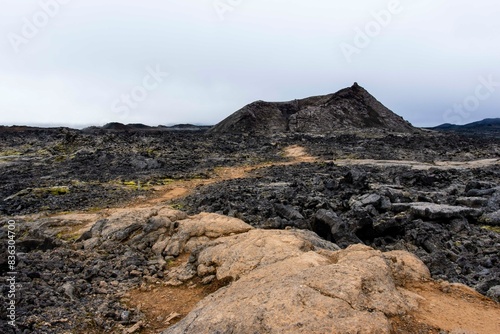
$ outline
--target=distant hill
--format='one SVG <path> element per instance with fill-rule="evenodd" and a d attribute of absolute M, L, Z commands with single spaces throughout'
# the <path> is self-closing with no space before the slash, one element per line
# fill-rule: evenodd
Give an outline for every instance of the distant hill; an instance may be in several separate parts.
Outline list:
<path fill-rule="evenodd" d="M 95 127 L 95 126 L 83 129 L 89 131 L 105 130 L 120 131 L 136 131 L 140 130 L 149 131 L 204 131 L 212 127 L 210 126 L 201 126 L 189 124 L 181 124 L 170 126 L 159 125 L 157 126 L 150 126 L 138 123 L 136 124 L 125 124 L 117 122 L 112 122 L 100 127 Z"/>
<path fill-rule="evenodd" d="M 384 129 L 397 132 L 411 132 L 415 130 L 411 124 L 384 106 L 362 87 L 355 83 L 352 87 L 346 88 L 336 93 L 285 102 L 272 102 L 256 101 L 235 112 L 210 130 L 213 133 L 265 133 L 269 134 L 290 132 L 305 133 L 327 133 L 342 130 L 371 128 Z"/>
<path fill-rule="evenodd" d="M 122 131 L 127 130 L 131 130 L 134 128 L 131 126 L 127 125 L 117 122 L 112 122 L 102 126 L 102 129 L 109 130 L 118 130 Z"/>
<path fill-rule="evenodd" d="M 435 127 L 429 128 L 430 129 L 440 131 L 453 131 L 457 132 L 480 133 L 489 133 L 500 134 L 500 118 L 491 118 L 463 125 L 458 125 L 446 123 Z"/>
<path fill-rule="evenodd" d="M 191 124 L 176 124 L 178 125 L 168 126 L 160 126 L 160 127 L 173 131 L 198 131 L 210 129 L 212 126 L 195 125 Z"/>

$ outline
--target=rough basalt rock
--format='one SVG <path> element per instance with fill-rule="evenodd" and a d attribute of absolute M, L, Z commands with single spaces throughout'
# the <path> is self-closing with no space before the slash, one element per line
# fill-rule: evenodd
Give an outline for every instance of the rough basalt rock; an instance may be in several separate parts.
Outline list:
<path fill-rule="evenodd" d="M 499 239 L 497 229 L 483 225 L 498 225 L 497 193 L 499 171 L 497 166 L 466 170 L 413 170 L 407 167 L 374 167 L 366 166 L 344 167 L 331 163 L 317 163 L 292 166 L 279 166 L 256 171 L 251 178 L 228 181 L 201 189 L 182 201 L 183 205 L 193 213 L 199 210 L 227 214 L 240 218 L 254 227 L 265 228 L 283 228 L 290 227 L 310 229 L 325 239 L 333 242 L 343 248 L 356 243 L 363 243 L 382 251 L 395 250 L 405 250 L 417 255 L 430 268 L 433 278 L 466 284 L 484 295 L 493 286 L 500 284 Z M 492 189 L 496 192 L 476 198 L 465 197 L 466 193 L 473 189 L 484 190 Z M 476 203 L 487 203 L 479 209 Z"/>

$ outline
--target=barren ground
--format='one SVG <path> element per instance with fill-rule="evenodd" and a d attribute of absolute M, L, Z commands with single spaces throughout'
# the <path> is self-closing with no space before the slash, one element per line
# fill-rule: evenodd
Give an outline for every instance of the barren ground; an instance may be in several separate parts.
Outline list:
<path fill-rule="evenodd" d="M 434 283 L 407 287 L 411 291 L 420 296 L 420 309 L 404 319 L 394 319 L 394 333 L 438 333 L 442 330 L 457 334 L 475 333 L 480 334 L 500 333 L 500 306 L 471 289 L 464 286 L 445 283 Z M 128 204 L 121 208 L 110 209 L 88 210 L 66 214 L 59 213 L 50 216 L 74 223 L 61 229 L 64 238 L 77 237 L 87 230 L 97 221 L 119 210 L 149 206 L 161 203 L 169 203 L 174 200 L 185 197 L 192 193 L 195 189 L 224 181 L 245 178 L 253 171 L 267 167 L 316 162 L 321 158 L 309 155 L 305 147 L 293 145 L 283 148 L 282 152 L 287 161 L 261 162 L 244 166 L 218 167 L 206 178 L 175 179 L 165 185 L 154 185 L 147 196 L 136 197 Z M 196 281 L 190 283 L 179 287 L 143 284 L 140 288 L 131 290 L 123 296 L 123 301 L 128 305 L 142 311 L 146 316 L 147 325 L 140 333 L 155 333 L 177 322 L 189 313 L 199 301 L 225 284 L 225 282 L 215 282 L 205 287 Z M 414 169 L 427 170 L 431 168 L 444 169 L 460 168 L 465 169 L 500 165 L 499 159 L 483 159 L 468 161 L 436 161 L 429 163 L 412 160 L 346 159 L 330 160 L 340 166 L 364 165 L 383 166 L 408 166 Z M 175 266 L 186 260 L 186 255 L 177 259 L 170 265 Z M 34 218 L 41 215 L 25 215 L 24 218 Z"/>
<path fill-rule="evenodd" d="M 402 318 L 393 319 L 394 333 L 440 333 L 444 330 L 454 334 L 485 334 L 500 333 L 500 305 L 486 298 L 468 287 L 458 284 L 445 283 L 427 283 L 406 288 L 421 297 L 419 311 Z M 202 286 L 193 281 L 191 285 L 177 287 L 161 286 L 146 286 L 129 292 L 125 299 L 132 307 L 139 308 L 146 314 L 148 326 L 142 329 L 142 333 L 150 334 L 155 333 L 177 322 L 189 313 L 199 301 L 223 285 L 218 282 L 214 285 Z M 253 170 L 267 167 L 268 163 L 254 166 L 218 168 L 215 178 L 201 181 L 180 181 L 168 186 L 158 188 L 155 198 L 150 199 L 141 205 L 163 202 L 185 196 L 197 187 L 231 179 L 244 178 Z M 350 165 L 362 164 L 379 165 L 395 164 L 409 166 L 418 169 L 426 169 L 438 166 L 442 168 L 469 168 L 495 164 L 499 164 L 498 159 L 485 160 L 469 162 L 438 162 L 434 165 L 408 161 L 347 160 L 335 161 L 335 163 Z M 303 147 L 295 145 L 285 148 L 285 155 L 291 161 L 272 164 L 274 165 L 285 165 L 316 161 L 317 158 L 310 156 Z M 182 262 L 186 257 L 177 259 L 178 264 Z"/>

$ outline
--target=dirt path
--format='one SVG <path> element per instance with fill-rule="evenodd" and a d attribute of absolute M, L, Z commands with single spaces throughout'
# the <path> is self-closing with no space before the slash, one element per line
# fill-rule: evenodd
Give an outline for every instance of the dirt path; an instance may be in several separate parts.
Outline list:
<path fill-rule="evenodd" d="M 243 178 L 248 177 L 251 172 L 257 169 L 275 166 L 283 166 L 304 163 L 312 163 L 318 161 L 318 158 L 309 155 L 304 147 L 296 145 L 285 147 L 283 152 L 289 161 L 259 164 L 251 166 L 223 167 L 215 169 L 215 176 L 209 179 L 201 180 L 185 180 L 175 181 L 166 186 L 161 186 L 153 188 L 159 196 L 137 205 L 144 206 L 158 204 L 187 196 L 197 187 L 204 186 L 228 180 Z M 384 160 L 362 159 L 341 159 L 328 161 L 340 166 L 368 165 L 385 167 L 392 166 L 406 166 L 413 169 L 428 170 L 432 168 L 443 169 L 464 168 L 462 169 L 477 168 L 496 165 L 500 166 L 500 159 L 490 159 L 462 162 L 452 162 L 448 161 L 436 162 L 434 164 L 408 160 Z"/>
<path fill-rule="evenodd" d="M 485 334 L 500 333 L 500 305 L 486 298 L 470 288 L 460 284 L 450 284 L 446 282 L 439 283 L 435 282 L 427 282 L 408 288 L 423 298 L 420 302 L 419 309 L 412 315 L 417 322 L 424 323 L 430 326 L 444 330 L 454 334 Z"/>
<path fill-rule="evenodd" d="M 174 181 L 166 186 L 158 186 L 153 188 L 157 195 L 153 198 L 135 204 L 134 207 L 143 207 L 167 202 L 187 196 L 196 188 L 200 186 L 204 186 L 228 180 L 238 179 L 248 177 L 251 172 L 258 169 L 274 166 L 279 166 L 296 164 L 306 162 L 316 162 L 317 158 L 310 156 L 303 147 L 295 145 L 284 148 L 284 155 L 289 161 L 280 162 L 266 163 L 249 166 L 225 167 L 216 168 L 214 171 L 215 176 L 209 179 L 185 180 Z"/>
<path fill-rule="evenodd" d="M 293 145 L 286 148 L 285 147 L 284 153 L 285 151 L 285 156 L 291 159 L 291 163 L 312 162 L 318 161 L 316 157 L 311 156 L 307 153 L 305 148 L 297 145 Z"/>
<path fill-rule="evenodd" d="M 252 171 L 273 166 L 288 165 L 296 164 L 306 162 L 313 162 L 318 159 L 309 155 L 303 147 L 295 145 L 284 148 L 284 156 L 289 160 L 280 162 L 266 163 L 249 166 L 223 167 L 215 168 L 212 178 L 205 179 L 175 180 L 166 185 L 152 187 L 153 195 L 148 198 L 143 198 L 137 199 L 125 207 L 129 209 L 144 208 L 164 203 L 168 203 L 174 200 L 187 196 L 191 193 L 198 187 L 222 182 L 228 180 L 244 178 L 249 176 Z M 123 208 L 111 208 L 95 211 L 90 213 L 84 212 L 78 212 L 67 214 L 60 214 L 50 215 L 51 218 L 71 221 L 71 225 L 61 231 L 61 237 L 65 239 L 71 239 L 77 237 L 90 228 L 95 221 L 105 218 L 117 212 L 123 210 Z M 29 217 L 33 218 L 39 215 L 30 215 Z"/>

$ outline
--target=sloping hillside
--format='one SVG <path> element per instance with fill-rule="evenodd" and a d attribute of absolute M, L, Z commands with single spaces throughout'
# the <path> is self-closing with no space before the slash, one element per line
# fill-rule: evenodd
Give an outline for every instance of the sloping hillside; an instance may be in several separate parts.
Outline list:
<path fill-rule="evenodd" d="M 215 133 L 278 133 L 287 132 L 310 133 L 325 133 L 342 130 L 354 129 L 375 128 L 398 132 L 410 132 L 414 130 L 411 124 L 388 109 L 363 88 L 356 83 L 352 87 L 346 88 L 336 93 L 322 96 L 318 96 L 285 102 L 272 102 L 256 101 L 242 108 L 215 126 L 210 132 Z"/>

